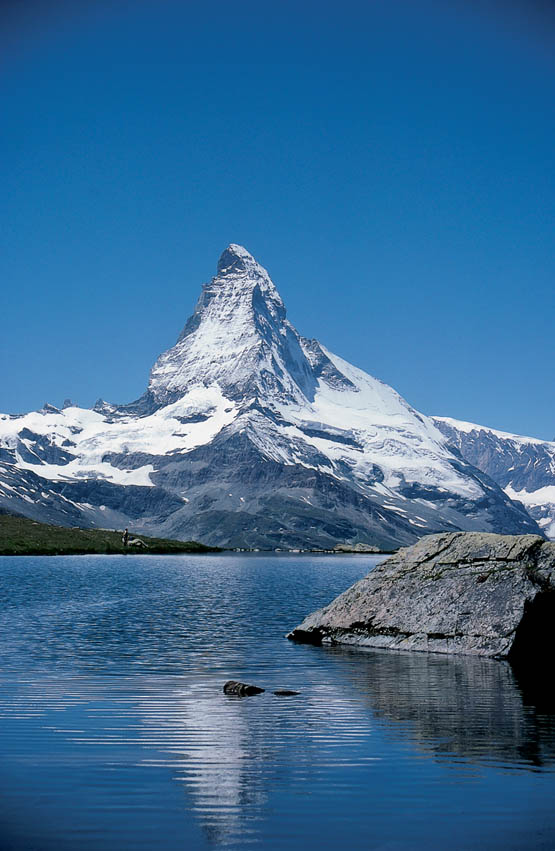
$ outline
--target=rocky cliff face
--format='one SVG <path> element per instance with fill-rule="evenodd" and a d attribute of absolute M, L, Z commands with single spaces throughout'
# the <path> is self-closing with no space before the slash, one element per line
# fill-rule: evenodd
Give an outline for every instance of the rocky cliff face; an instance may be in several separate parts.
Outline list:
<path fill-rule="evenodd" d="M 176 344 L 156 360 L 144 396 L 122 407 L 99 401 L 92 411 L 68 405 L 61 410 L 49 406 L 21 417 L 0 416 L 0 504 L 39 520 L 113 528 L 131 525 L 135 532 L 198 540 L 221 546 L 275 548 L 332 548 L 337 544 L 363 544 L 388 549 L 413 542 L 427 532 L 464 529 L 538 533 L 538 527 L 520 505 L 513 502 L 493 481 L 455 453 L 434 423 L 411 407 L 393 389 L 327 351 L 319 342 L 302 337 L 287 319 L 283 302 L 265 269 L 241 246 L 231 245 L 222 253 L 216 276 L 205 287 Z"/>
<path fill-rule="evenodd" d="M 432 418 L 440 430 L 467 461 L 485 473 L 505 490 L 510 499 L 521 502 L 548 538 L 555 539 L 555 442 L 526 437 L 498 431 L 474 424 L 447 418 Z"/>
<path fill-rule="evenodd" d="M 550 655 L 555 632 L 555 544 L 533 535 L 515 536 L 473 533 L 451 533 L 427 536 L 410 548 L 401 550 L 337 598 L 328 606 L 308 616 L 289 636 L 293 640 L 308 643 L 347 644 L 403 650 L 411 650 L 519 659 Z"/>

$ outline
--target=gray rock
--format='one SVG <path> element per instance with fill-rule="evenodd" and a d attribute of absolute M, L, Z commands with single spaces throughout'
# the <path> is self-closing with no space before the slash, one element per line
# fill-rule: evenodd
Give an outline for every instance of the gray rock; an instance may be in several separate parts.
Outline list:
<path fill-rule="evenodd" d="M 223 690 L 225 694 L 238 696 L 240 697 L 251 696 L 263 693 L 265 689 L 256 686 L 243 683 L 238 681 L 231 680 L 224 683 Z"/>
<path fill-rule="evenodd" d="M 395 649 L 479 655 L 499 658 L 508 657 L 514 661 L 539 655 L 552 648 L 555 635 L 555 544 L 535 535 L 507 536 L 485 533 L 458 533 L 429 535 L 411 547 L 400 551 L 338 597 L 328 606 L 308 616 L 288 637 L 299 642 L 317 644 L 346 644 Z"/>

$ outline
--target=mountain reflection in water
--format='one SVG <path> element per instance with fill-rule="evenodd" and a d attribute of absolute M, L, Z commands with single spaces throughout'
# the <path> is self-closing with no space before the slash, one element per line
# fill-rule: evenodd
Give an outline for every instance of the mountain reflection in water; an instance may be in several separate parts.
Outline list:
<path fill-rule="evenodd" d="M 192 800 L 192 805 L 211 840 L 245 839 L 252 827 L 272 805 L 272 792 L 293 782 L 305 791 L 315 784 L 323 766 L 363 765 L 381 757 L 358 749 L 371 733 L 371 718 L 365 706 L 361 706 L 313 672 L 312 682 L 302 695 L 282 699 L 269 692 L 252 698 L 240 698 L 224 695 L 218 682 L 208 690 L 177 690 L 169 701 L 165 699 L 158 707 L 153 701 L 141 706 L 143 733 L 147 741 L 153 736 L 164 751 L 171 753 L 175 779 L 183 783 Z M 165 738 L 169 747 L 163 747 Z"/>

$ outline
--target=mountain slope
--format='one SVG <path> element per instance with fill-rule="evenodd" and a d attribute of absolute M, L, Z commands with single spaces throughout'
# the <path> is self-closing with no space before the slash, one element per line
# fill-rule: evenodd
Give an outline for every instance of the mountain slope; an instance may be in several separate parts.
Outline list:
<path fill-rule="evenodd" d="M 499 431 L 478 425 L 447 418 L 434 417 L 434 421 L 451 444 L 457 448 L 465 459 L 484 472 L 500 485 L 511 499 L 521 502 L 548 538 L 555 539 L 555 442 L 520 436 Z"/>
<path fill-rule="evenodd" d="M 200 540 L 217 545 L 274 548 L 314 548 L 362 542 L 389 549 L 415 540 L 424 533 L 458 529 L 521 533 L 539 531 L 535 523 L 519 504 L 512 502 L 494 482 L 452 451 L 433 421 L 414 410 L 393 389 L 327 351 L 319 342 L 302 337 L 288 321 L 283 303 L 268 274 L 243 247 L 230 244 L 219 260 L 217 275 L 203 289 L 196 308 L 175 345 L 156 360 L 144 396 L 129 405 L 117 406 L 100 401 L 92 411 L 70 406 L 61 410 L 50 407 L 20 417 L 0 416 L 0 502 L 32 518 L 76 525 L 118 527 L 131 524 L 136 531 Z"/>

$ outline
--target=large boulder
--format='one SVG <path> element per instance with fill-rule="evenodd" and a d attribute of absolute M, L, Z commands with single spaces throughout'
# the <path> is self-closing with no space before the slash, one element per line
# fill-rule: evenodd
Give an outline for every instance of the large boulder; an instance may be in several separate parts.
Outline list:
<path fill-rule="evenodd" d="M 402 549 L 322 609 L 308 616 L 288 637 L 295 641 L 316 644 L 348 644 L 382 648 L 464 654 L 535 661 L 553 651 L 555 632 L 555 544 L 534 535 L 510 536 L 471 532 L 431 534 L 409 548 Z"/>

